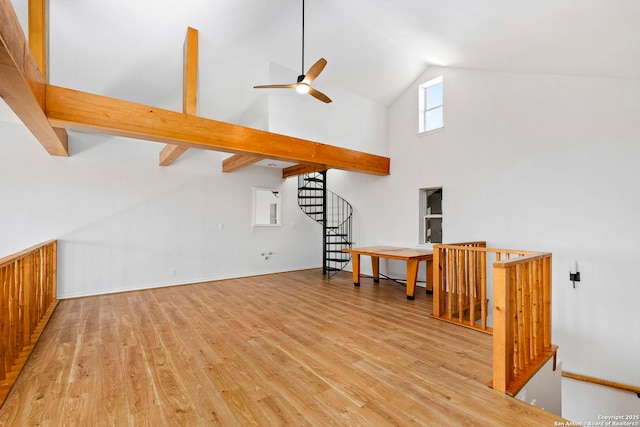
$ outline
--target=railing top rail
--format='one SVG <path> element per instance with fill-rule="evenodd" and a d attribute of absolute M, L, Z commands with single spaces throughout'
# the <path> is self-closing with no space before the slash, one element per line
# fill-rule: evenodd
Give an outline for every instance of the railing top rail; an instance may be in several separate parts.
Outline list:
<path fill-rule="evenodd" d="M 443 244 L 438 244 L 438 246 L 443 246 L 451 245 L 460 246 L 475 245 L 483 247 L 486 247 L 486 241 L 471 241 L 467 242 L 459 242 Z"/>
<path fill-rule="evenodd" d="M 33 246 L 29 248 L 23 250 L 17 253 L 0 258 L 0 268 L 4 267 L 4 266 L 12 263 L 23 258 L 33 252 L 52 243 L 56 242 L 56 238 Z"/>
<path fill-rule="evenodd" d="M 563 371 L 561 376 L 572 379 L 601 385 L 620 390 L 624 391 L 635 392 L 640 398 L 640 387 L 615 382 L 601 379 L 593 377 Z"/>
<path fill-rule="evenodd" d="M 490 248 L 482 247 L 468 246 L 457 244 L 446 244 L 442 245 L 438 244 L 439 245 L 433 245 L 434 250 L 438 248 L 451 249 L 456 249 L 472 251 L 483 252 L 501 253 L 510 254 L 516 254 L 521 256 L 537 254 L 540 253 L 535 251 L 515 250 L 508 249 Z"/>
<path fill-rule="evenodd" d="M 552 253 L 544 252 L 535 252 L 533 253 L 527 254 L 516 258 L 512 258 L 507 260 L 495 261 L 493 264 L 494 267 L 503 268 L 509 267 L 520 264 L 528 262 L 537 259 L 551 258 Z"/>

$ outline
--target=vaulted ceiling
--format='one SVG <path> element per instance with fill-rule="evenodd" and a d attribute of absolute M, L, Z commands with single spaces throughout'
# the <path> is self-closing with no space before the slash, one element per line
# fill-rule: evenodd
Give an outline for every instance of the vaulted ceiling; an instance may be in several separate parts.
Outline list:
<path fill-rule="evenodd" d="M 447 1 L 425 0 L 306 0 L 306 67 L 322 56 L 328 60 L 328 66 L 315 84 L 320 88 L 338 86 L 389 105 L 429 64 L 509 71 L 632 78 L 640 79 L 640 2 L 633 0 L 459 0 Z M 182 43 L 188 25 L 200 31 L 200 109 L 207 117 L 237 123 L 247 105 L 256 94 L 253 85 L 264 82 L 264 66 L 270 61 L 292 68 L 294 79 L 301 66 L 301 0 L 50 0 L 51 83 L 58 85 L 153 105 L 157 105 L 181 92 Z M 27 0 L 11 0 L 26 29 Z"/>
<path fill-rule="evenodd" d="M 329 64 L 313 85 L 330 95 L 332 86 L 345 89 L 388 106 L 430 65 L 519 72 L 640 79 L 640 2 L 633 0 L 455 0 L 451 1 L 419 0 L 306 0 L 305 37 L 305 68 L 322 56 Z M 50 82 L 56 85 L 144 104 L 179 110 L 182 93 L 182 49 L 186 28 L 190 26 L 199 29 L 199 115 L 226 122 L 239 123 L 244 112 L 258 94 L 254 84 L 287 83 L 266 81 L 265 67 L 271 61 L 291 69 L 291 80 L 301 71 L 301 0 L 79 0 L 50 0 Z M 12 0 L 24 29 L 27 24 L 27 0 Z"/>

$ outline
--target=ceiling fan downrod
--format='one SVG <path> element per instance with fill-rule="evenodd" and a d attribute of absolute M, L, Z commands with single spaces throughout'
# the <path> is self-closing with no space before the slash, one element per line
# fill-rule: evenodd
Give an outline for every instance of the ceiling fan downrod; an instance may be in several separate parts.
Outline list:
<path fill-rule="evenodd" d="M 302 0 L 302 47 L 301 56 L 302 60 L 301 73 L 302 78 L 304 78 L 304 63 L 305 41 L 305 0 Z M 298 82 L 299 82 L 303 79 L 298 78 Z"/>
<path fill-rule="evenodd" d="M 315 80 L 325 67 L 328 62 L 323 58 L 321 58 L 312 65 L 306 74 L 304 73 L 305 35 L 305 1 L 302 0 L 302 53 L 301 58 L 302 68 L 301 73 L 297 78 L 297 82 L 293 84 L 286 84 L 264 85 L 254 86 L 254 88 L 292 88 L 301 93 L 307 93 L 319 100 L 326 103 L 332 103 L 331 99 L 323 93 L 311 87 L 311 82 Z"/>

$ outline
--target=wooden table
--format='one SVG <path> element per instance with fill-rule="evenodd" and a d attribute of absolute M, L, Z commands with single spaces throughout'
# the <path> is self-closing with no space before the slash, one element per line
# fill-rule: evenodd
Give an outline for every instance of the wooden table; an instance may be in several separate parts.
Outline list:
<path fill-rule="evenodd" d="M 431 289 L 429 278 L 431 275 L 433 251 L 429 251 L 398 247 L 388 246 L 373 246 L 369 247 L 365 247 L 346 249 L 342 251 L 352 253 L 353 278 L 354 286 L 360 286 L 360 255 L 366 255 L 371 257 L 374 282 L 379 283 L 379 258 L 385 258 L 403 260 L 407 261 L 407 271 L 406 276 L 407 284 L 406 289 L 407 299 L 412 300 L 414 299 L 419 262 L 426 261 L 426 272 L 427 292 Z"/>

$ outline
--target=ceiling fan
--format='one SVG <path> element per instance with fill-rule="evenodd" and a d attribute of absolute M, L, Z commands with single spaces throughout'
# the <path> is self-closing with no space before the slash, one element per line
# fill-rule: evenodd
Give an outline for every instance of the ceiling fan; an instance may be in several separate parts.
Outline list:
<path fill-rule="evenodd" d="M 308 93 L 317 99 L 328 104 L 333 101 L 323 93 L 311 87 L 311 83 L 323 70 L 327 63 L 326 59 L 321 58 L 312 65 L 306 74 L 304 74 L 304 0 L 302 2 L 302 69 L 301 73 L 297 78 L 297 82 L 292 84 L 287 84 L 265 85 L 254 86 L 254 88 L 295 88 L 298 93 Z"/>

